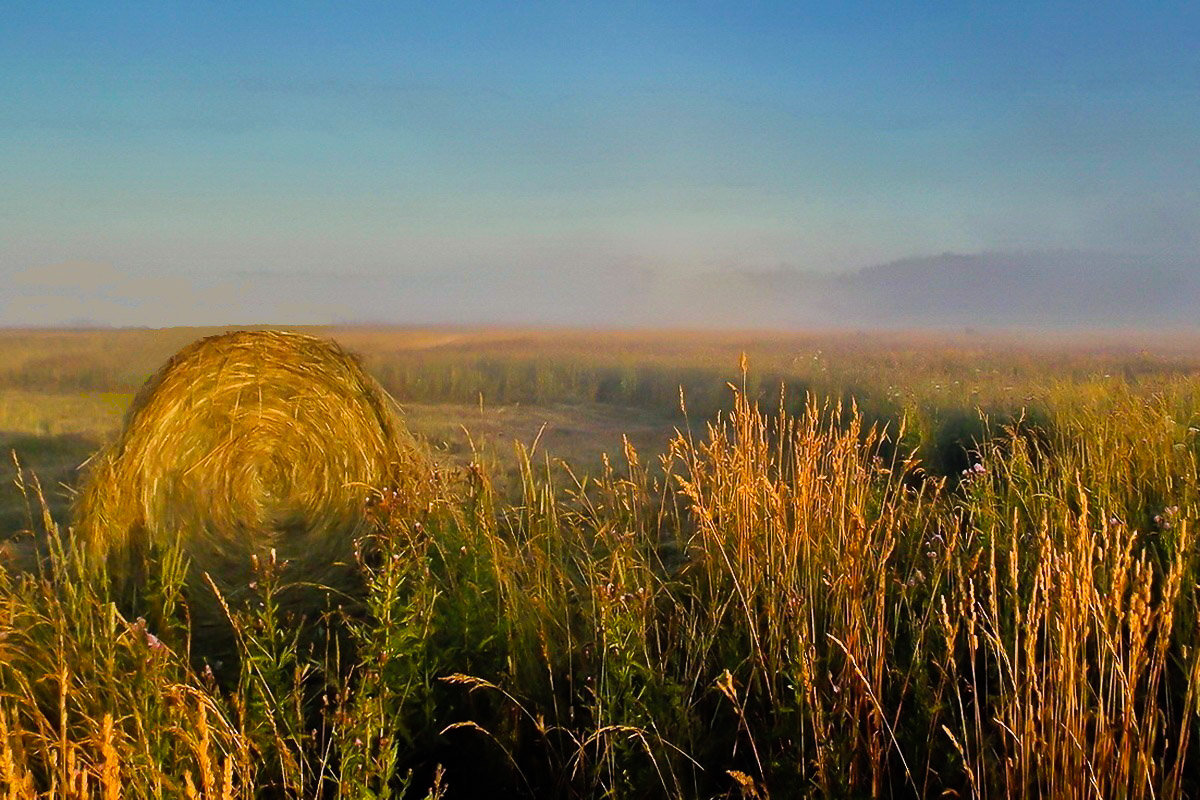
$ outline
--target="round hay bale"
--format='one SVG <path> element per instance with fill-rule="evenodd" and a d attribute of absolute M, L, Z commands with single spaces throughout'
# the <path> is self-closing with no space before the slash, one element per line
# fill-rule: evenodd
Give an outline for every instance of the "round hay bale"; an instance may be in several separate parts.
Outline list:
<path fill-rule="evenodd" d="M 205 572 L 231 605 L 245 595 L 254 580 L 253 557 L 287 562 L 282 578 L 291 585 L 307 588 L 284 595 L 283 607 L 311 612 L 326 596 L 313 587 L 351 590 L 356 580 L 354 541 L 371 530 L 366 504 L 374 491 L 412 481 L 417 456 L 392 400 L 355 360 L 333 343 L 293 332 L 257 331 L 231 333 L 203 339 L 183 349 L 146 383 L 133 402 L 117 440 L 94 459 L 74 509 L 74 534 L 94 559 L 102 559 L 118 586 L 138 585 L 147 554 L 178 545 L 191 561 L 187 585 L 194 628 L 224 624 L 224 615 L 204 580 Z"/>

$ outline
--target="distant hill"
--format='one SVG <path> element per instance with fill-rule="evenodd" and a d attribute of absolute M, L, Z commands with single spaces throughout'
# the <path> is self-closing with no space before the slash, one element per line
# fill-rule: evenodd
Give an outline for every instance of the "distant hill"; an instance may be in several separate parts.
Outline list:
<path fill-rule="evenodd" d="M 746 294 L 772 324 L 798 325 L 937 326 L 981 325 L 986 326 L 1106 327 L 1111 326 L 1157 327 L 1200 324 L 1200 261 L 1138 258 L 1064 251 L 1024 253 L 947 254 L 900 260 L 843 275 L 825 275 L 788 270 L 729 273 L 714 277 L 715 294 L 728 297 Z"/>
<path fill-rule="evenodd" d="M 1012 253 L 947 254 L 896 261 L 850 273 L 820 273 L 789 269 L 738 270 L 693 274 L 651 268 L 498 270 L 486 267 L 445 272 L 293 273 L 231 271 L 202 274 L 136 274 L 103 263 L 71 262 L 25 270 L 12 275 L 0 300 L 0 325 L 151 326 L 264 323 L 312 324 L 373 322 L 403 324 L 744 327 L 812 328 L 963 327 L 1200 327 L 1200 260 L 1125 257 L 1067 251 Z"/>

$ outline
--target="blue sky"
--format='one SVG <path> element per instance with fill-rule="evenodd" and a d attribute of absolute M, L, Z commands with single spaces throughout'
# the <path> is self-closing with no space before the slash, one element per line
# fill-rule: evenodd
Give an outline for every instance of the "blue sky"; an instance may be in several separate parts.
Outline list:
<path fill-rule="evenodd" d="M 1175 257 L 1200 251 L 1200 15 L 1196 3 L 626 4 L 139 4 L 5 4 L 0 51 L 0 277 L 65 262 L 109 265 L 125 276 L 248 273 L 391 275 L 403 280 L 452 273 L 505 285 L 505 275 L 662 273 L 686 278 L 727 270 L 847 270 L 929 253 L 1065 249 Z"/>

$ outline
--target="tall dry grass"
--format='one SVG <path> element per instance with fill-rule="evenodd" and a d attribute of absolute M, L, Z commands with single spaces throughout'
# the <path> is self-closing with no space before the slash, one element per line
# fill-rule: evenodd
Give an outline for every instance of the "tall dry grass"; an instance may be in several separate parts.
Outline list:
<path fill-rule="evenodd" d="M 873 425 L 855 406 L 823 401 L 756 403 L 747 383 L 734 386 L 730 413 L 679 434 L 660 463 L 645 464 L 631 446 L 601 472 L 558 487 L 543 455 L 522 453 L 523 495 L 505 498 L 479 466 L 437 474 L 412 494 L 380 496 L 371 508 L 377 530 L 359 551 L 367 586 L 363 611 L 325 620 L 349 631 L 317 648 L 272 603 L 287 563 L 259 563 L 261 603 L 232 611 L 242 660 L 237 680 L 221 686 L 191 665 L 178 560 L 160 563 L 144 602 L 147 622 L 126 619 L 88 569 L 87 555 L 64 543 L 38 575 L 0 577 L 0 781 L 11 796 L 101 796 L 119 781 L 121 796 L 322 796 L 701 797 L 724 796 L 1194 797 L 1200 794 L 1196 724 L 1200 708 L 1200 600 L 1197 593 L 1200 386 L 1183 378 L 1154 389 L 1108 380 L 1049 389 L 1043 416 L 1002 426 L 988 421 L 964 473 L 950 480 L 926 471 L 903 422 Z"/>

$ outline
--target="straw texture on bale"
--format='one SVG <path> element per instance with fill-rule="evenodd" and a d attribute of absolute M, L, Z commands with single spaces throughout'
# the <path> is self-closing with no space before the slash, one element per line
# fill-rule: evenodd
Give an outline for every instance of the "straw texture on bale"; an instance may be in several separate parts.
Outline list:
<path fill-rule="evenodd" d="M 372 491 L 401 484 L 416 455 L 392 400 L 337 344 L 295 333 L 258 331 L 230 333 L 203 339 L 183 349 L 149 380 L 134 400 L 117 441 L 95 458 L 75 507 L 75 535 L 94 558 L 103 560 L 116 581 L 137 581 L 139 558 L 177 544 L 190 560 L 189 595 L 209 597 L 193 603 L 193 623 L 219 624 L 220 610 L 210 592 L 200 592 L 206 572 L 227 599 L 236 601 L 253 582 L 252 555 L 263 559 L 272 551 L 287 564 L 282 577 L 299 585 L 345 589 L 354 577 L 354 541 L 371 529 L 365 508 Z M 298 604 L 314 602 L 312 593 L 295 598 Z"/>

